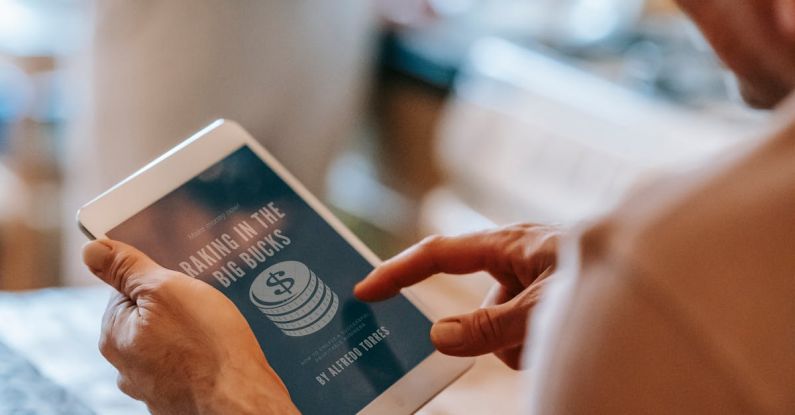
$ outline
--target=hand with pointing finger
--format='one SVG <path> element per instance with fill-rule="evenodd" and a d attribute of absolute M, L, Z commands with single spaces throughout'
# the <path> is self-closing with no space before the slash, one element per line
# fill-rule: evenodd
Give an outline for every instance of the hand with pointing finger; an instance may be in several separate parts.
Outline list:
<path fill-rule="evenodd" d="M 382 264 L 355 287 L 355 296 L 364 301 L 380 301 L 398 294 L 400 290 L 438 273 L 467 274 L 479 271 L 488 271 L 497 282 L 488 295 L 482 308 L 468 314 L 445 318 L 435 323 L 431 330 L 431 340 L 440 352 L 456 356 L 474 356 L 493 353 L 511 368 L 519 369 L 529 314 L 539 299 L 541 290 L 556 264 L 558 243 L 561 233 L 560 229 L 542 225 L 523 224 L 455 237 L 430 237 Z"/>
<path fill-rule="evenodd" d="M 210 285 L 181 273 L 164 269 L 138 250 L 119 242 L 104 240 L 88 243 L 84 248 L 84 262 L 95 275 L 116 289 L 103 318 L 100 348 L 102 353 L 119 371 L 118 385 L 123 392 L 146 403 L 152 414 L 298 414 L 283 383 L 269 365 L 247 322 L 231 301 Z"/>

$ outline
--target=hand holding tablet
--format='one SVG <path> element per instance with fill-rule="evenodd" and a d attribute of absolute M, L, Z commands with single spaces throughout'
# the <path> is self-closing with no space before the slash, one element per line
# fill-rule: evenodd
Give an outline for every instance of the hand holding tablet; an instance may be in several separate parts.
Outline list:
<path fill-rule="evenodd" d="M 93 273 L 118 291 L 111 298 L 104 317 L 100 351 L 119 370 L 118 387 L 126 394 L 145 401 L 153 414 L 198 413 L 246 414 L 251 413 L 298 414 L 287 389 L 268 363 L 246 321 L 231 301 L 211 286 L 181 273 L 164 269 L 135 248 L 116 241 L 94 241 L 84 248 L 84 261 Z"/>
<path fill-rule="evenodd" d="M 471 360 L 447 357 L 435 351 L 429 337 L 431 322 L 409 290 L 386 301 L 368 304 L 353 297 L 353 289 L 380 261 L 240 127 L 228 121 L 217 121 L 82 208 L 78 215 L 80 226 L 90 237 L 127 243 L 99 242 L 131 253 L 134 246 L 148 268 L 155 276 L 153 283 L 132 268 L 129 254 L 93 269 L 121 292 L 109 309 L 108 321 L 120 316 L 132 326 L 149 311 L 133 312 L 143 299 L 168 288 L 169 295 L 144 304 L 158 304 L 155 310 L 188 310 L 186 318 L 161 320 L 181 326 L 197 324 L 196 337 L 187 339 L 197 351 L 180 356 L 180 341 L 168 342 L 160 352 L 135 349 L 145 331 L 132 330 L 117 344 L 129 355 L 146 352 L 165 361 L 179 357 L 209 360 L 215 350 L 228 357 L 236 351 L 219 345 L 234 334 L 224 330 L 244 331 L 254 338 L 264 355 L 245 351 L 253 342 L 247 342 L 234 367 L 250 360 L 252 367 L 265 367 L 281 379 L 301 413 L 405 414 L 415 410 L 468 368 Z M 116 365 L 124 373 L 169 369 L 142 358 L 139 365 Z M 179 373 L 181 365 L 155 379 L 168 383 L 163 377 L 192 382 L 194 373 Z M 243 392 L 246 382 L 267 386 L 271 381 L 263 381 L 241 369 L 237 375 Z M 207 328 L 220 323 L 208 317 L 221 311 L 230 327 Z M 221 370 L 217 378 L 198 381 L 221 381 L 229 372 Z M 149 328 L 153 321 L 144 320 L 141 327 Z M 149 390 L 152 397 L 159 391 Z"/>

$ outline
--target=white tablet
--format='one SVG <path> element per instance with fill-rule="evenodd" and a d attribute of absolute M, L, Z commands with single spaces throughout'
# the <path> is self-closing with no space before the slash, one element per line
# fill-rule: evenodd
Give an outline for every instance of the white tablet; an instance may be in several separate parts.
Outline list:
<path fill-rule="evenodd" d="M 269 361 L 288 388 L 298 408 L 305 414 L 403 414 L 413 412 L 471 366 L 472 360 L 447 357 L 435 351 L 429 339 L 431 321 L 409 290 L 390 300 L 369 305 L 353 298 L 352 289 L 380 260 L 250 136 L 235 122 L 218 120 L 81 208 L 77 215 L 81 229 L 91 238 L 111 238 L 133 245 L 167 268 L 175 269 L 211 284 L 233 301 L 249 323 Z"/>

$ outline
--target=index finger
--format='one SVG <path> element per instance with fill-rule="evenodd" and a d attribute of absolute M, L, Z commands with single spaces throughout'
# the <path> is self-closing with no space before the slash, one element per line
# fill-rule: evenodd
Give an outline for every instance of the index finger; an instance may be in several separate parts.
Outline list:
<path fill-rule="evenodd" d="M 374 270 L 354 288 L 354 295 L 364 301 L 380 301 L 398 294 L 402 288 L 410 286 L 438 273 L 465 274 L 488 269 L 494 265 L 495 260 L 499 255 L 498 246 L 501 245 L 498 240 L 498 233 L 490 231 L 454 237 L 431 236 L 386 261 Z M 510 286 L 516 283 L 496 272 L 495 277 L 502 283 Z"/>

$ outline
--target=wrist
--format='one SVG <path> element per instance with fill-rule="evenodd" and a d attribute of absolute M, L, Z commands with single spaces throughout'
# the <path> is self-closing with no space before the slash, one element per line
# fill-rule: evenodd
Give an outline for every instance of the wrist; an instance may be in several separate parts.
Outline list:
<path fill-rule="evenodd" d="M 207 415 L 232 414 L 236 415 L 283 414 L 300 414 L 294 405 L 285 386 L 272 369 L 263 363 L 245 362 L 239 365 L 228 364 L 224 366 L 208 390 L 199 391 L 195 392 L 198 414 Z"/>

